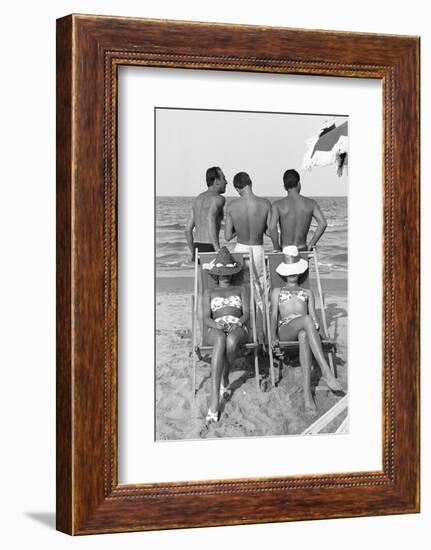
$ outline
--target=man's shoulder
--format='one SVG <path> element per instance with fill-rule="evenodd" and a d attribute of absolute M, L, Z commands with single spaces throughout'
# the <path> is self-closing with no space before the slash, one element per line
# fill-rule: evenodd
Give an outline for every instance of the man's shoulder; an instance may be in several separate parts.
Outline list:
<path fill-rule="evenodd" d="M 194 204 L 202 202 L 208 196 L 207 191 L 205 191 L 196 196 L 194 200 Z"/>
<path fill-rule="evenodd" d="M 194 201 L 194 204 L 206 203 L 208 206 L 209 204 L 224 205 L 225 201 L 225 199 L 222 195 L 218 195 L 210 194 L 206 191 L 204 191 L 197 196 Z"/>
<path fill-rule="evenodd" d="M 258 200 L 260 204 L 266 206 L 264 207 L 270 208 L 271 206 L 271 201 L 270 203 L 269 199 L 262 197 L 257 197 Z"/>
<path fill-rule="evenodd" d="M 302 195 L 300 195 L 304 202 L 310 205 L 314 205 L 313 206 L 316 204 L 316 200 L 312 198 Z"/>
<path fill-rule="evenodd" d="M 288 204 L 287 197 L 284 197 L 273 202 L 272 204 L 272 208 L 279 211 L 281 213 L 286 212 L 284 211 L 288 210 Z"/>
<path fill-rule="evenodd" d="M 217 204 L 219 206 L 223 206 L 225 204 L 226 200 L 224 196 L 220 195 L 216 195 L 213 200 L 214 200 L 215 204 Z"/>
<path fill-rule="evenodd" d="M 227 210 L 231 210 L 236 208 L 240 203 L 240 198 L 232 198 L 227 204 Z"/>

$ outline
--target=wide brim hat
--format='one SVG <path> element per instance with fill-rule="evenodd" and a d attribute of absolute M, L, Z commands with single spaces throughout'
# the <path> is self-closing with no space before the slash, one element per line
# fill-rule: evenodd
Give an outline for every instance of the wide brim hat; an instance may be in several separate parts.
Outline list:
<path fill-rule="evenodd" d="M 242 270 L 242 266 L 241 262 L 236 261 L 226 247 L 222 247 L 218 252 L 215 258 L 209 263 L 203 265 L 202 267 L 207 270 L 209 274 L 218 276 L 229 275 L 234 275 L 238 273 Z"/>
<path fill-rule="evenodd" d="M 276 270 L 281 276 L 298 275 L 303 274 L 308 268 L 308 262 L 301 258 L 297 247 L 292 245 L 284 248 L 283 247 L 284 261 L 277 266 Z"/>

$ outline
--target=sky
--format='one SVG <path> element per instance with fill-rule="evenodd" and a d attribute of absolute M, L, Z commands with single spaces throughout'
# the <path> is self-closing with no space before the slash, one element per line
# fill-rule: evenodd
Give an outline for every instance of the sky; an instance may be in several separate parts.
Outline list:
<path fill-rule="evenodd" d="M 314 168 L 310 171 L 300 171 L 303 157 L 307 149 L 307 140 L 315 136 L 325 120 L 333 118 L 337 126 L 348 118 L 341 116 L 301 114 L 215 111 L 156 108 L 156 195 L 161 196 L 195 196 L 206 189 L 205 173 L 209 166 L 220 166 L 228 182 L 225 196 L 236 196 L 232 181 L 236 172 L 245 171 L 250 175 L 255 194 L 265 196 L 280 196 L 285 194 L 282 178 L 285 169 L 295 168 L 301 174 L 302 194 L 313 196 L 347 196 L 348 170 L 341 177 L 337 176 L 335 165 Z"/>

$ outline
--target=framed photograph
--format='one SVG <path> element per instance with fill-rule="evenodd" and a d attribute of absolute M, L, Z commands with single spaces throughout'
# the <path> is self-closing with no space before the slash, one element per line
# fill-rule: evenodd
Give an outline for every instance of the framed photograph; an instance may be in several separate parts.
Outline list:
<path fill-rule="evenodd" d="M 84 534 L 419 512 L 419 37 L 72 15 L 57 20 L 57 529 L 70 534 Z"/>

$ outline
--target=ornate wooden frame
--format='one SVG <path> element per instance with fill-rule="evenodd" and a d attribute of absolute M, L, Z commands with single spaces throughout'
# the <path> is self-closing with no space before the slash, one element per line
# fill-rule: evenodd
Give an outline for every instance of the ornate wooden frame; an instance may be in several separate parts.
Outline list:
<path fill-rule="evenodd" d="M 169 21 L 73 15 L 57 20 L 57 529 L 70 534 L 80 534 L 251 523 L 419 512 L 419 37 L 414 37 Z M 117 481 L 117 292 L 116 215 L 117 180 L 116 159 L 116 113 L 117 67 L 124 64 L 163 67 L 374 78 L 382 80 L 384 110 L 384 190 L 383 419 L 383 470 L 357 473 L 199 482 L 119 485 Z"/>

